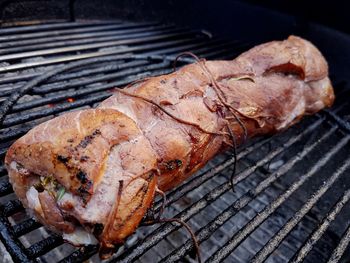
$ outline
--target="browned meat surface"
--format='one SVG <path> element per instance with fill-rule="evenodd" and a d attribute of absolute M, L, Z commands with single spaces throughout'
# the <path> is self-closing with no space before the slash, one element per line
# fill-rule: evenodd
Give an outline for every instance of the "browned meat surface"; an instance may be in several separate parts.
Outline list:
<path fill-rule="evenodd" d="M 56 231 L 64 234 L 64 238 L 75 244 L 100 242 L 104 250 L 120 243 L 135 230 L 152 202 L 157 187 L 166 191 L 177 185 L 200 168 L 217 153 L 233 145 L 233 138 L 239 144 L 247 138 L 263 134 L 272 134 L 287 128 L 305 115 L 312 114 L 333 104 L 334 96 L 328 74 L 327 63 L 319 51 L 310 42 L 291 35 L 286 41 L 275 41 L 258 46 L 230 61 L 202 61 L 186 66 L 171 74 L 151 78 L 130 86 L 106 100 L 96 109 L 85 110 L 68 113 L 37 126 L 13 144 L 7 153 L 6 164 L 14 190 L 25 206 L 33 210 L 40 221 Z"/>

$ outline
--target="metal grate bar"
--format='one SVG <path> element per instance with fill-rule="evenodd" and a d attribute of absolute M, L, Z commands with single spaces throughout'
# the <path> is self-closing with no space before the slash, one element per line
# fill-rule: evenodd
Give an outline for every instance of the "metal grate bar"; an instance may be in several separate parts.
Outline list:
<path fill-rule="evenodd" d="M 37 94 L 46 94 L 49 92 L 58 91 L 73 88 L 82 87 L 80 86 L 96 83 L 94 82 L 108 81 L 112 79 L 128 75 L 139 73 L 142 69 L 147 70 L 151 70 L 154 64 L 150 65 L 150 61 L 142 60 L 137 60 L 135 61 L 128 62 L 120 64 L 114 68 L 116 70 L 120 70 L 127 69 L 129 70 L 120 71 L 113 73 L 95 77 L 91 77 L 85 80 L 73 80 L 67 83 L 66 81 L 43 85 L 39 87 L 33 89 L 33 92 Z M 165 65 L 169 64 L 164 62 L 157 65 Z"/>
<path fill-rule="evenodd" d="M 158 28 L 150 29 L 145 31 L 143 30 L 138 30 L 142 32 L 125 33 L 123 34 L 118 34 L 114 33 L 109 36 L 90 38 L 81 39 L 77 40 L 64 41 L 60 41 L 53 43 L 48 43 L 10 48 L 0 50 L 0 60 L 2 56 L 10 56 L 14 54 L 24 54 L 24 58 L 33 56 L 26 56 L 32 52 L 37 52 L 42 53 L 53 48 L 74 48 L 79 45 L 88 45 L 100 43 L 107 43 L 110 41 L 116 41 L 129 40 L 137 38 L 154 36 L 160 34 L 167 33 L 184 32 L 185 30 L 168 26 L 159 26 Z M 91 49 L 89 48 L 84 48 L 85 49 Z"/>
<path fill-rule="evenodd" d="M 25 115 L 18 114 L 17 116 L 10 119 L 5 119 L 3 123 L 3 127 L 7 127 L 29 121 L 31 120 L 40 118 L 55 114 L 68 110 L 76 108 L 98 102 L 105 99 L 111 95 L 111 93 L 109 92 L 101 92 L 97 95 L 96 95 L 86 98 L 72 102 L 66 103 L 62 103 L 53 108 L 48 108 L 44 110 L 35 111 L 28 113 Z M 115 86 L 116 85 L 111 85 L 111 88 Z"/>
<path fill-rule="evenodd" d="M 0 218 L 0 237 L 1 241 L 11 255 L 12 259 L 16 262 L 30 262 L 29 257 L 24 253 L 25 249 L 23 245 L 21 243 L 15 236 L 11 230 L 11 226 L 7 218 L 2 216 Z M 1 214 L 5 214 L 5 212 L 2 205 L 0 205 L 0 212 Z"/>
<path fill-rule="evenodd" d="M 3 149 L 0 149 L 0 158 L 4 158 L 5 155 L 7 151 L 7 148 Z"/>
<path fill-rule="evenodd" d="M 17 59 L 21 59 L 40 56 L 49 55 L 57 55 L 59 54 L 94 49 L 109 47 L 114 46 L 135 44 L 162 40 L 164 39 L 177 37 L 194 34 L 196 31 L 186 31 L 188 32 L 174 33 L 169 33 L 160 35 L 148 36 L 143 36 L 129 39 L 110 41 L 106 41 L 102 43 L 85 44 L 81 45 L 73 46 L 69 47 L 55 48 L 44 50 L 39 50 L 27 52 L 18 53 L 0 56 L 0 61 L 8 61 Z M 177 30 L 170 30 L 167 32 L 175 31 L 179 31 Z M 148 34 L 147 32 L 144 34 Z"/>
<path fill-rule="evenodd" d="M 350 225 L 349 225 L 346 231 L 346 232 L 340 241 L 337 247 L 334 251 L 333 253 L 328 261 L 328 263 L 335 263 L 339 261 L 344 253 L 349 244 L 350 240 Z"/>
<path fill-rule="evenodd" d="M 313 247 L 322 236 L 329 226 L 331 222 L 335 219 L 338 214 L 343 208 L 345 205 L 350 199 L 350 190 L 347 190 L 344 194 L 335 205 L 333 210 L 327 214 L 327 215 L 323 220 L 321 224 L 317 230 L 312 234 L 310 238 L 308 238 L 306 242 L 303 246 L 299 251 L 294 260 L 291 261 L 294 263 L 299 263 L 303 261 L 305 257 L 306 257 Z"/>
<path fill-rule="evenodd" d="M 120 54 L 124 53 L 124 54 L 133 52 L 137 52 L 154 49 L 158 49 L 169 46 L 183 44 L 194 41 L 190 37 L 189 39 L 183 38 L 184 39 L 163 42 L 151 44 L 146 44 L 137 46 L 122 48 L 117 50 L 99 51 L 88 53 L 67 56 L 55 58 L 46 59 L 41 61 L 36 61 L 16 64 L 0 67 L 0 73 L 8 72 L 9 71 L 18 70 L 37 67 L 40 66 L 50 65 L 54 64 L 79 60 L 90 58 L 94 58 Z"/>
<path fill-rule="evenodd" d="M 253 263 L 263 262 L 279 245 L 282 241 L 289 233 L 311 209 L 316 203 L 323 195 L 345 171 L 349 168 L 350 164 L 350 158 L 326 181 L 326 183 L 321 186 L 303 206 L 284 226 L 256 255 L 252 260 Z"/>
<path fill-rule="evenodd" d="M 0 84 L 11 84 L 15 82 L 20 81 L 28 80 L 34 77 L 39 75 L 39 73 L 33 73 L 29 74 L 23 74 L 14 76 L 6 77 L 2 77 L 0 80 Z"/>
<path fill-rule="evenodd" d="M 49 237 L 34 244 L 27 249 L 27 253 L 29 256 L 29 257 L 33 259 L 45 254 L 49 251 L 58 246 L 62 244 L 63 244 L 63 240 L 61 236 L 55 235 L 54 235 L 49 236 Z"/>
<path fill-rule="evenodd" d="M 102 76 L 92 77 L 86 80 L 79 80 L 66 83 L 66 82 L 59 83 L 51 85 L 45 85 L 33 89 L 33 92 L 37 94 L 46 94 L 50 92 L 63 90 L 71 88 L 75 88 L 90 84 L 97 82 L 105 81 L 109 81 L 113 79 L 138 73 L 166 67 L 170 65 L 170 62 L 167 61 L 155 64 L 148 61 L 140 60 L 142 61 L 135 61 L 123 64 L 120 65 L 119 69 L 130 68 L 131 66 L 131 69 L 126 70 L 115 73 L 109 74 L 105 74 Z M 139 66 L 136 69 L 135 66 Z"/>
<path fill-rule="evenodd" d="M 209 259 L 208 262 L 218 262 L 224 259 L 252 232 L 270 215 L 293 193 L 307 180 L 310 178 L 322 167 L 343 147 L 349 142 L 350 136 L 346 136 L 338 143 L 328 152 L 305 174 L 300 177 L 299 180 L 294 183 L 280 196 L 272 203 L 267 206 L 264 210 L 257 215 L 243 228 L 238 231 L 224 246 L 224 247 L 215 252 Z"/>
<path fill-rule="evenodd" d="M 0 135 L 0 141 L 5 142 L 5 141 L 9 141 L 14 139 L 17 138 L 27 132 L 36 125 L 38 125 L 35 123 L 29 123 L 24 127 L 23 127 L 15 129 L 11 129 L 3 134 Z M 5 168 L 2 164 L 0 167 L 0 177 L 6 170 Z M 7 151 L 7 148 L 3 149 Z"/>
<path fill-rule="evenodd" d="M 45 32 L 40 30 L 40 32 L 30 33 L 25 34 L 9 35 L 2 37 L 0 35 L 0 40 L 2 43 L 8 41 L 21 41 L 31 39 L 50 37 L 60 36 L 65 35 L 71 35 L 92 32 L 99 32 L 109 30 L 124 29 L 141 27 L 146 26 L 158 25 L 154 22 L 136 23 L 118 23 L 114 22 L 109 24 L 100 26 L 96 25 L 97 26 L 90 26 L 74 28 L 75 27 L 63 30 Z"/>
<path fill-rule="evenodd" d="M 119 257 L 115 262 L 132 262 L 136 258 L 143 254 L 150 248 L 160 241 L 167 235 L 175 230 L 180 228 L 180 225 L 176 224 L 176 226 L 167 224 L 158 228 L 151 234 L 134 246 L 133 246 L 131 251 L 128 250 Z M 302 139 L 302 137 L 314 130 L 323 122 L 319 120 L 313 124 L 307 127 L 304 131 L 297 135 L 291 138 L 285 143 L 281 146 L 278 147 L 270 153 L 263 159 L 259 160 L 256 164 L 248 168 L 236 175 L 233 179 L 233 183 L 234 185 L 245 179 L 255 171 L 259 167 L 263 166 L 279 154 L 285 149 Z M 232 183 L 228 182 L 221 185 L 210 192 L 201 199 L 187 208 L 183 211 L 176 215 L 176 217 L 184 221 L 186 221 L 192 216 L 196 214 L 218 198 L 226 192 L 231 189 L 231 184 Z"/>
<path fill-rule="evenodd" d="M 30 45 L 36 45 L 55 42 L 64 41 L 69 41 L 79 39 L 89 39 L 104 36 L 119 35 L 123 34 L 136 33 L 142 31 L 146 31 L 161 28 L 171 27 L 171 25 L 163 25 L 159 26 L 157 23 L 145 24 L 147 25 L 141 24 L 142 25 L 137 24 L 137 25 L 133 24 L 129 25 L 130 24 L 125 24 L 112 27 L 107 30 L 102 30 L 106 28 L 94 28 L 94 31 L 86 33 L 82 33 L 80 32 L 62 35 L 57 36 L 53 36 L 49 38 L 46 36 L 39 38 L 37 37 L 25 40 L 18 40 L 18 39 L 8 42 L 4 42 L 0 43 L 0 48 L 8 51 L 12 48 L 19 47 L 17 46 L 27 47 Z"/>
<path fill-rule="evenodd" d="M 13 232 L 16 237 L 19 237 L 36 229 L 42 226 L 40 223 L 35 220 L 31 218 L 13 226 Z"/>
<path fill-rule="evenodd" d="M 201 42 L 197 47 L 204 47 L 202 48 L 196 49 L 196 50 L 192 52 L 196 54 L 196 55 L 201 54 L 202 58 L 203 57 L 205 52 L 208 52 L 208 44 L 212 42 L 217 43 L 223 42 L 221 41 L 223 40 L 212 40 L 210 41 Z M 184 49 L 178 49 L 182 47 L 173 47 L 162 50 L 162 54 L 163 53 L 167 54 L 168 57 L 175 56 L 179 55 L 179 51 L 188 50 L 192 49 L 190 45 L 189 45 Z M 226 46 L 231 45 L 225 42 L 224 42 L 220 44 L 217 44 L 219 45 L 215 46 L 215 49 L 219 49 Z M 151 51 L 149 52 L 144 53 L 147 54 L 152 55 L 154 54 L 158 54 L 158 51 Z"/>
<path fill-rule="evenodd" d="M 219 215 L 207 225 L 199 230 L 196 234 L 197 239 L 199 243 L 209 238 L 210 235 L 214 232 L 228 220 L 248 204 L 252 200 L 255 198 L 262 192 L 266 189 L 274 182 L 283 175 L 287 173 L 296 163 L 300 161 L 319 145 L 326 140 L 336 131 L 337 127 L 333 127 L 328 131 L 318 140 L 311 145 L 308 146 L 303 149 L 302 152 L 298 153 L 295 158 L 291 159 L 268 177 L 263 181 L 258 184 L 254 189 L 252 189 L 242 196 L 237 200 L 229 207 Z M 181 259 L 187 253 L 193 249 L 193 244 L 192 240 L 188 240 L 185 244 L 175 250 L 165 258 L 161 262 L 175 262 Z"/>
<path fill-rule="evenodd" d="M 12 191 L 13 193 L 12 186 L 9 182 L 8 180 L 4 181 L 1 181 L 0 184 L 0 197 L 10 194 Z"/>
<path fill-rule="evenodd" d="M 39 99 L 17 105 L 14 109 L 16 111 L 23 110 L 49 104 L 50 103 L 54 103 L 58 101 L 63 100 L 70 97 L 77 97 L 108 89 L 110 89 L 111 84 L 107 85 L 102 85 L 99 87 L 93 87 L 76 90 L 65 93 L 59 94 L 55 94 Z M 170 65 L 169 61 L 156 64 L 152 64 L 146 67 L 137 67 L 136 69 L 130 70 L 121 71 L 115 74 L 111 75 L 105 75 L 101 77 L 97 77 L 101 80 L 108 80 L 123 76 L 123 74 L 128 75 L 136 74 L 141 72 L 165 68 Z M 68 83 L 67 86 L 78 86 L 78 83 Z M 61 88 L 61 86 L 55 86 L 47 92 L 51 92 L 53 88 Z M 82 83 L 81 86 L 86 85 L 86 83 Z M 125 83 L 125 80 L 121 82 Z M 115 86 L 120 86 L 120 84 L 119 84 Z"/>
<path fill-rule="evenodd" d="M 0 35 L 4 35 L 8 36 L 10 34 L 15 34 L 17 35 L 11 37 L 16 38 L 20 36 L 16 34 L 24 35 L 26 31 L 27 32 L 45 31 L 50 30 L 50 32 L 46 32 L 44 33 L 49 34 L 51 32 L 56 32 L 51 30 L 53 30 L 53 29 L 76 28 L 82 28 L 86 27 L 90 28 L 99 25 L 119 24 L 121 23 L 121 22 L 113 20 L 114 21 L 105 21 L 81 22 L 75 22 L 61 23 L 43 24 L 24 26 L 18 26 L 14 27 L 2 28 L 0 30 Z"/>
<path fill-rule="evenodd" d="M 89 246 L 85 246 L 77 250 L 71 254 L 67 257 L 58 262 L 61 263 L 67 263 L 78 262 L 82 262 L 89 259 L 92 256 L 98 251 L 98 247 L 95 245 L 87 245 Z"/>
<path fill-rule="evenodd" d="M 73 102 L 63 103 L 59 104 L 52 108 L 47 108 L 43 110 L 33 111 L 24 115 L 23 114 L 7 115 L 10 116 L 4 119 L 3 123 L 3 127 L 7 127 L 43 117 L 53 114 L 59 113 L 65 110 L 71 109 L 87 105 L 97 102 L 107 98 L 107 97 L 111 96 L 111 92 L 99 92 L 98 94 L 79 100 Z M 139 80 L 139 77 L 135 77 L 127 80 L 124 80 L 111 83 L 95 88 L 90 88 L 93 90 L 100 90 L 104 89 L 113 88 L 117 86 L 125 85 L 135 80 Z M 169 73 L 172 70 L 167 69 L 153 72 L 156 75 Z"/>
<path fill-rule="evenodd" d="M 62 74 L 57 76 L 53 77 L 46 82 L 48 83 L 53 83 L 59 81 L 88 76 L 94 73 L 106 73 L 109 71 L 113 71 L 119 69 L 117 61 L 112 62 L 112 61 L 102 67 L 93 68 L 89 67 L 88 69 L 82 69 L 73 73 Z M 225 43 L 223 44 L 215 45 L 223 41 L 221 40 L 212 40 L 193 44 L 186 45 L 182 45 L 178 47 L 178 51 L 182 51 L 191 49 L 195 48 L 197 49 L 193 52 L 200 53 L 204 52 L 211 48 L 220 48 L 226 45 Z M 15 76 L 4 77 L 0 80 L 0 84 L 12 83 L 31 79 L 41 74 L 39 73 L 32 73 L 30 74 L 23 74 Z M 143 54 L 148 55 L 160 54 L 162 53 L 167 54 L 169 49 L 163 49 Z M 120 55 L 116 55 L 115 58 L 116 60 L 120 59 Z M 196 48 L 204 46 L 206 48 L 198 49 Z M 6 95 L 9 93 L 3 93 L 2 94 Z M 133 61 L 136 63 L 139 61 Z M 14 89 L 12 89 L 8 92 L 10 92 Z"/>
<path fill-rule="evenodd" d="M 225 58 L 221 56 L 224 53 L 230 53 L 229 58 L 233 58 L 243 51 L 243 50 L 247 49 L 247 46 L 233 42 L 230 44 L 224 45 L 224 44 L 213 51 L 209 52 L 210 51 L 205 48 L 201 49 L 194 54 L 198 54 L 197 55 L 201 52 L 203 52 L 200 56 L 201 58 L 210 59 L 214 59 Z M 169 53 L 172 54 L 177 55 L 179 51 L 169 49 Z"/>
<path fill-rule="evenodd" d="M 106 81 L 114 78 L 123 76 L 120 71 L 119 73 L 106 74 L 93 77 L 83 80 L 79 79 L 79 76 L 71 75 L 72 79 L 70 82 L 65 81 L 52 83 L 43 85 L 39 87 L 34 87 L 32 93 L 45 95 L 49 92 L 64 90 L 70 88 L 76 88 L 96 82 L 101 81 Z M 145 60 L 137 60 L 129 62 L 121 63 L 117 63 L 113 68 L 116 70 L 121 70 L 131 68 L 137 68 L 129 70 L 132 75 L 132 71 L 143 69 L 140 67 L 151 63 Z M 26 108 L 26 102 L 18 104 L 13 107 L 12 111 L 17 111 Z M 20 83 L 17 88 L 2 92 L 2 95 L 9 95 L 13 92 L 19 90 L 24 84 Z M 90 73 L 94 73 L 94 71 L 90 71 L 83 74 Z M 103 68 L 99 68 L 104 74 Z M 117 60 L 119 56 L 115 56 Z"/>
<path fill-rule="evenodd" d="M 2 215 L 7 216 L 7 217 L 12 215 L 18 212 L 23 210 L 24 209 L 21 203 L 18 199 L 14 199 L 16 200 L 11 200 L 2 205 Z"/>
<path fill-rule="evenodd" d="M 204 54 L 205 58 L 221 57 L 226 58 L 232 59 L 234 58 L 245 50 L 248 50 L 251 45 L 247 43 L 248 44 L 237 44 L 239 45 L 234 48 L 235 51 L 233 53 L 231 49 L 219 49 L 215 51 L 208 53 Z"/>
<path fill-rule="evenodd" d="M 345 121 L 341 118 L 334 112 L 330 111 L 326 109 L 326 110 L 323 111 L 328 115 L 326 116 L 328 116 L 332 118 L 332 120 L 336 121 L 339 125 L 341 127 L 346 131 L 349 133 L 350 133 L 350 123 L 346 121 Z"/>
<path fill-rule="evenodd" d="M 48 80 L 47 83 L 51 83 L 57 81 L 67 80 L 75 77 L 77 78 L 87 76 L 91 74 L 98 73 L 109 72 L 118 69 L 118 65 L 125 62 L 125 60 L 120 59 L 120 55 L 115 55 L 117 56 L 114 56 L 116 61 L 111 61 L 108 63 L 102 66 L 96 68 L 91 66 L 87 69 L 83 69 L 83 67 L 80 67 L 76 68 L 75 72 L 71 73 L 61 74 L 53 77 Z M 14 76 L 4 77 L 0 80 L 0 84 L 14 83 L 22 81 L 26 81 L 36 77 L 42 73 L 37 72 L 36 73 L 24 74 L 22 74 Z"/>

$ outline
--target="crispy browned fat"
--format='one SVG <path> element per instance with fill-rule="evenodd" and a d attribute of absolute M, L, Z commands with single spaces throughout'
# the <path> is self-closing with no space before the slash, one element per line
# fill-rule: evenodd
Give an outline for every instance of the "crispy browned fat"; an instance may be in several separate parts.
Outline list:
<path fill-rule="evenodd" d="M 204 165 L 216 154 L 233 144 L 233 138 L 239 145 L 246 138 L 264 134 L 272 134 L 285 129 L 299 120 L 302 116 L 315 113 L 333 103 L 334 95 L 331 83 L 328 77 L 328 66 L 323 56 L 311 43 L 298 37 L 292 36 L 284 41 L 275 41 L 257 46 L 230 61 L 198 61 L 171 74 L 151 78 L 131 85 L 102 102 L 98 108 L 71 112 L 41 124 L 16 141 L 6 153 L 6 166 L 15 192 L 26 208 L 34 211 L 38 220 L 56 232 L 62 233 L 65 240 L 77 245 L 100 242 L 103 252 L 123 242 L 137 227 L 153 200 L 156 188 L 166 191 L 176 186 Z"/>

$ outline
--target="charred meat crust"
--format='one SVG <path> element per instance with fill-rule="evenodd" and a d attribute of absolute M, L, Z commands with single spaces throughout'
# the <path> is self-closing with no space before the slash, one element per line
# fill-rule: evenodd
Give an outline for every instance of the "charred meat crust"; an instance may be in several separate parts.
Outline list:
<path fill-rule="evenodd" d="M 67 165 L 68 160 L 69 162 L 69 157 L 65 157 L 61 155 L 57 155 L 57 160 L 63 163 L 63 164 Z"/>
<path fill-rule="evenodd" d="M 76 176 L 81 183 L 84 184 L 88 183 L 88 181 L 89 181 L 86 173 L 80 170 L 76 175 Z"/>
<path fill-rule="evenodd" d="M 163 170 L 169 171 L 173 171 L 177 169 L 182 167 L 182 161 L 178 159 L 174 159 L 174 160 L 167 161 L 159 164 L 160 169 Z"/>
<path fill-rule="evenodd" d="M 77 150 L 80 146 L 81 148 L 85 148 L 90 144 L 91 144 L 94 138 L 100 135 L 101 135 L 101 133 L 99 129 L 97 129 L 93 131 L 93 133 L 84 137 L 75 148 Z"/>
<path fill-rule="evenodd" d="M 81 197 L 85 205 L 87 203 L 88 199 L 92 193 L 91 194 L 93 185 L 92 181 L 87 181 L 86 183 L 81 185 L 78 189 L 79 196 Z"/>
<path fill-rule="evenodd" d="M 96 223 L 94 226 L 93 231 L 94 236 L 99 237 L 102 233 L 104 229 L 104 225 L 100 223 Z"/>

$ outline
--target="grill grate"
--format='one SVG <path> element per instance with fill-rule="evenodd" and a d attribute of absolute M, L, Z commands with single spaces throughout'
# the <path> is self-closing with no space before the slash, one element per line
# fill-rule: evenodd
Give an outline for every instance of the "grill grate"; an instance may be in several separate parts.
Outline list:
<path fill-rule="evenodd" d="M 269 138 L 255 139 L 238 152 L 238 170 L 234 180 L 235 190 L 231 190 L 229 177 L 233 162 L 230 151 L 219 155 L 204 168 L 180 186 L 167 194 L 168 204 L 165 216 L 179 218 L 191 224 L 201 246 L 202 256 L 208 262 L 232 261 L 275 262 L 334 262 L 349 260 L 349 254 L 346 250 L 350 240 L 349 202 L 350 194 L 350 179 L 345 176 L 349 173 L 350 157 L 349 146 L 350 130 L 347 118 L 350 107 L 346 99 L 350 92 L 346 83 L 340 82 L 335 84 L 337 95 L 337 103 L 333 109 L 308 118 L 282 134 Z M 27 85 L 27 91 L 6 115 L 0 130 L 0 153 L 2 161 L 9 145 L 35 125 L 67 111 L 92 107 L 109 96 L 115 87 L 122 86 L 143 77 L 171 72 L 176 54 L 188 50 L 207 59 L 231 59 L 253 44 L 210 37 L 203 32 L 155 23 L 114 22 L 81 22 L 40 25 L 0 29 L 0 101 L 6 103 L 11 95 L 22 90 Z M 61 237 L 48 232 L 28 215 L 14 195 L 2 162 L 0 170 L 0 238 L 7 251 L 15 262 L 79 262 L 89 259 L 96 261 L 97 246 L 89 246 L 76 249 L 64 243 Z M 157 260 L 162 262 L 193 261 L 193 242 L 178 223 L 169 223 L 155 226 L 140 227 L 119 250 L 110 262 L 147 262 Z M 156 199 L 155 206 L 156 212 L 160 209 L 161 201 Z M 30 85 L 37 77 L 42 77 L 41 82 Z M 181 63 L 192 61 L 184 58 Z"/>

